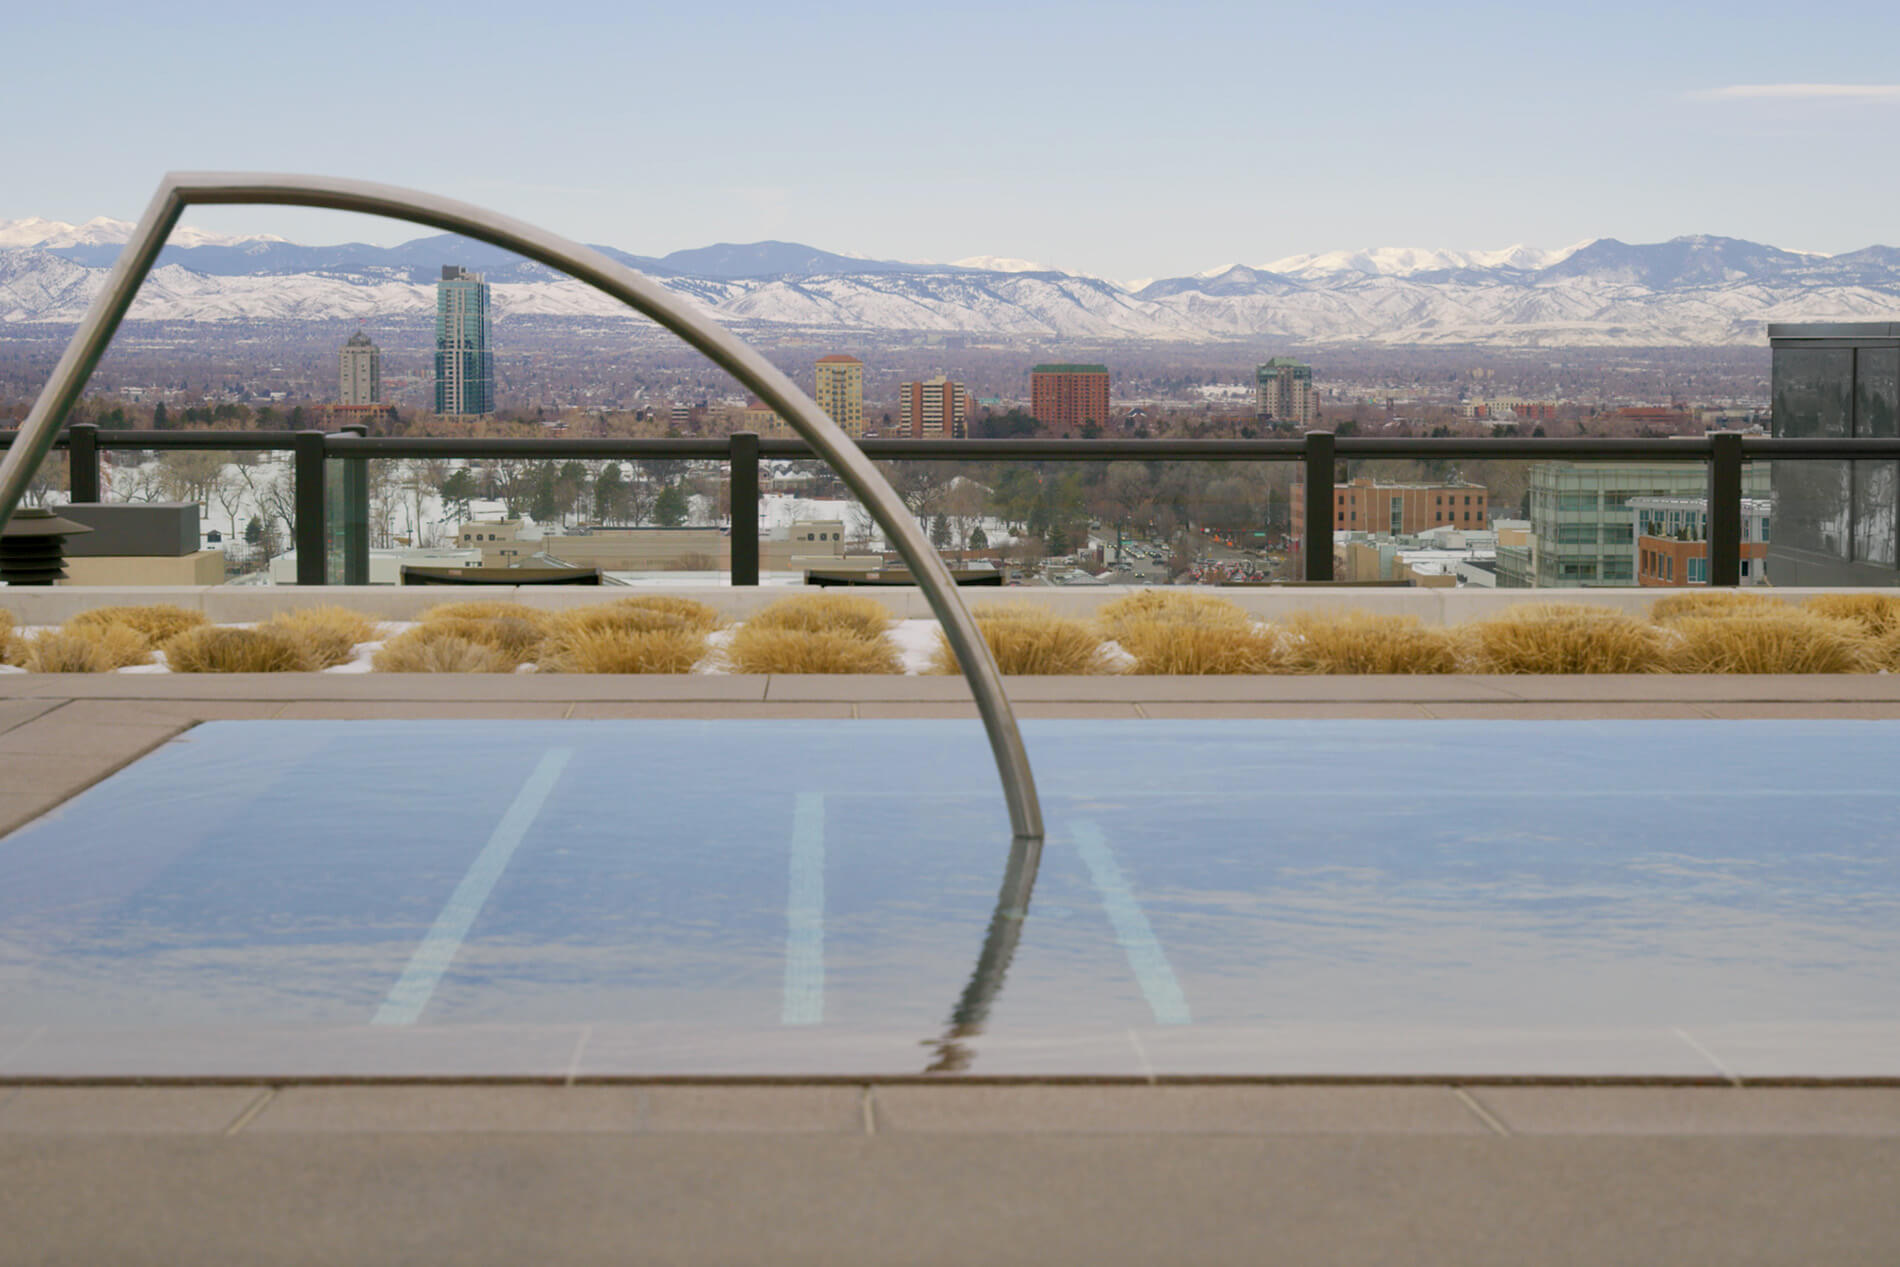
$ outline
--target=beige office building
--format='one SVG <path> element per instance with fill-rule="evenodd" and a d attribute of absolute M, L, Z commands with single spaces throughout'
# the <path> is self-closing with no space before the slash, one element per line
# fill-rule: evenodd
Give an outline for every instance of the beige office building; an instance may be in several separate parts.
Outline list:
<path fill-rule="evenodd" d="M 864 428 L 863 399 L 863 363 L 856 358 L 846 355 L 828 355 L 816 361 L 815 402 L 851 437 L 862 437 Z"/>

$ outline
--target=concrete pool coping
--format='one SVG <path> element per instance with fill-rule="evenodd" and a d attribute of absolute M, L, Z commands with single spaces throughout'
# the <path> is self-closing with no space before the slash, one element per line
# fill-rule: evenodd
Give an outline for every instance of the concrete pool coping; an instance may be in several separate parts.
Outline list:
<path fill-rule="evenodd" d="M 1893 1176 L 1900 1167 L 1900 1090 L 1432 1086 L 837 1086 L 609 1087 L 0 1087 L 0 1211 L 7 1261 L 530 1261 L 1033 1263 L 1327 1263 L 1892 1262 L 1900 1231 Z"/>

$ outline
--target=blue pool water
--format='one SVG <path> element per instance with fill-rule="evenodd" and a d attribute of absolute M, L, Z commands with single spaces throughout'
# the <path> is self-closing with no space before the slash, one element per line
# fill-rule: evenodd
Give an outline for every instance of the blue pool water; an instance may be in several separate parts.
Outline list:
<path fill-rule="evenodd" d="M 0 1073 L 569 1073 L 1520 1073 L 1721 1076 L 1900 1074 L 1900 725 L 1880 722 L 1043 722 L 1024 725 L 1051 831 L 1040 852 L 1012 842 L 981 729 L 969 722 L 539 722 L 207 723 L 0 842 Z"/>

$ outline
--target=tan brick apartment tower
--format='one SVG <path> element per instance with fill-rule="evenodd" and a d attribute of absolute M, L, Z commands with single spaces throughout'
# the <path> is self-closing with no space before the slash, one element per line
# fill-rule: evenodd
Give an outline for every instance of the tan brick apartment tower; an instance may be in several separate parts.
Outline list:
<path fill-rule="evenodd" d="M 1045 364 L 1032 368 L 1032 415 L 1047 428 L 1078 429 L 1087 423 L 1106 424 L 1108 420 L 1110 372 L 1104 364 Z"/>
<path fill-rule="evenodd" d="M 863 363 L 850 355 L 835 354 L 819 358 L 815 368 L 815 402 L 851 437 L 862 437 L 864 428 L 863 399 Z"/>
<path fill-rule="evenodd" d="M 929 380 L 903 383 L 900 393 L 899 434 L 911 438 L 965 438 L 969 395 L 963 385 L 940 376 Z"/>

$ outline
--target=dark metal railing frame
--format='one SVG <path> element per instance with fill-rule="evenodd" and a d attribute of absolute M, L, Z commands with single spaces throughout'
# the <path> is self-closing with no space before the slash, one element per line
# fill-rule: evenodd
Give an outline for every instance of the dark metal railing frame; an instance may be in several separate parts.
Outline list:
<path fill-rule="evenodd" d="M 865 439 L 859 445 L 867 456 L 883 460 L 1084 462 L 1119 461 L 1288 461 L 1302 464 L 1304 505 L 1303 576 L 1308 581 L 1333 580 L 1333 506 L 1339 463 L 1353 459 L 1701 462 L 1709 469 L 1709 584 L 1732 587 L 1741 583 L 1743 473 L 1747 461 L 1900 460 L 1900 439 L 1774 438 L 1730 432 L 1656 439 L 1408 438 L 1358 437 L 1313 430 L 1295 438 L 1248 440 L 927 440 Z M 764 458 L 817 459 L 819 455 L 801 439 L 761 438 L 753 432 L 706 438 L 546 438 L 370 437 L 357 430 L 278 432 L 102 430 L 91 424 L 73 424 L 54 443 L 69 452 L 71 499 L 78 502 L 100 501 L 100 453 L 112 451 L 216 450 L 292 453 L 299 585 L 325 585 L 325 461 L 343 461 L 345 500 L 366 511 L 366 463 L 372 459 L 500 459 L 721 460 L 729 467 L 732 511 L 731 574 L 733 585 L 758 585 L 759 463 Z M 346 511 L 344 573 L 346 583 L 365 583 L 368 575 L 367 515 Z M 10 447 L 15 433 L 0 431 L 0 448 Z"/>

